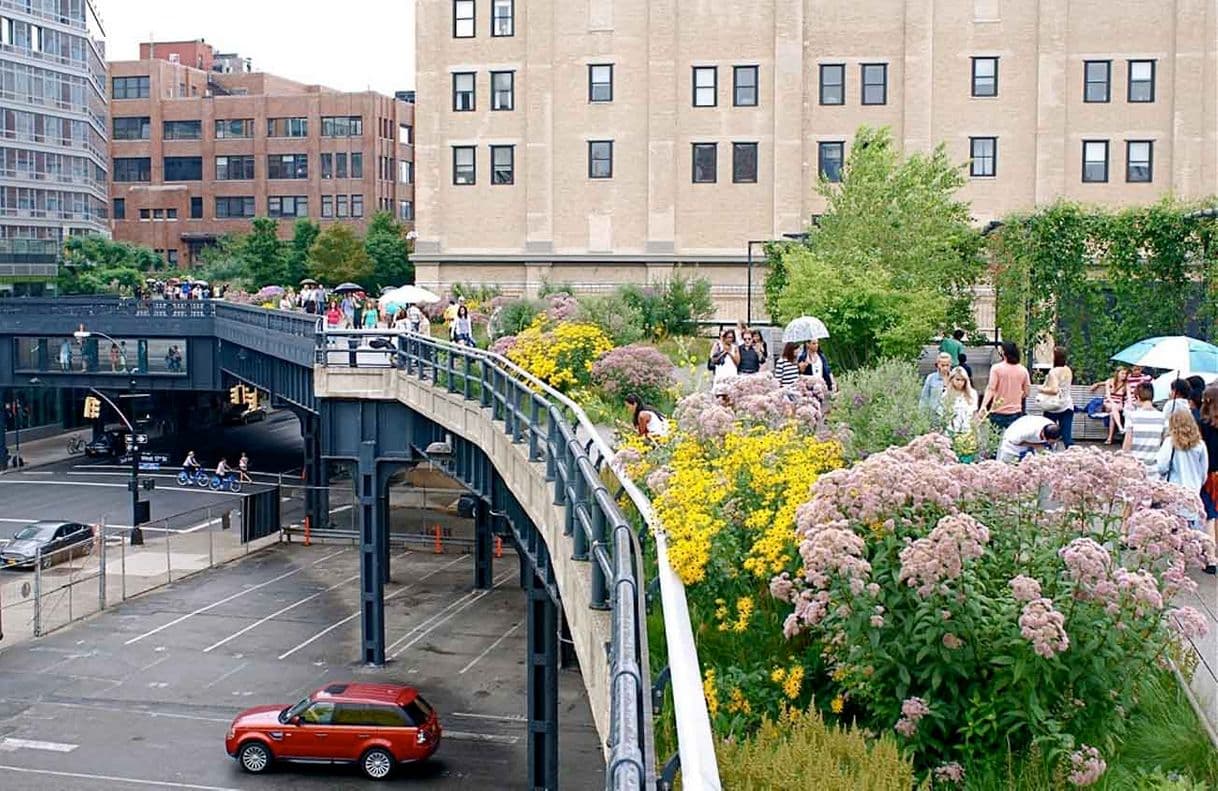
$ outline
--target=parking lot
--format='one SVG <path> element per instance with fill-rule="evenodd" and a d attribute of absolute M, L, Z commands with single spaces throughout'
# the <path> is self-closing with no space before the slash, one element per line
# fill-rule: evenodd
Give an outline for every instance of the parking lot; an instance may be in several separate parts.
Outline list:
<path fill-rule="evenodd" d="M 398 772 L 396 781 L 445 788 L 524 788 L 527 776 L 524 678 L 524 604 L 516 558 L 509 553 L 496 563 L 493 591 L 472 590 L 472 557 L 416 551 L 395 554 L 385 609 L 390 662 L 383 670 L 358 665 L 358 552 L 350 547 L 281 545 L 145 595 L 41 639 L 0 648 L 0 771 L 5 789 L 180 788 L 184 789 L 353 788 L 368 785 L 352 768 L 286 767 L 264 777 L 245 776 L 224 752 L 223 739 L 229 721 L 241 708 L 268 703 L 290 703 L 327 682 L 347 679 L 393 681 L 416 686 L 440 711 L 446 737 L 433 761 Z M 603 759 L 578 672 L 560 672 L 561 775 L 563 788 L 603 787 Z"/>

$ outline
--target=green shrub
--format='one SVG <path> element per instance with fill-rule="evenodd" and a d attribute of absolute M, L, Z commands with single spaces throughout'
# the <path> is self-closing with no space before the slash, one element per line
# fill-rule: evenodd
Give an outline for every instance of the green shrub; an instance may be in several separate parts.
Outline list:
<path fill-rule="evenodd" d="M 807 791 L 909 791 L 916 786 L 912 763 L 902 755 L 894 740 L 887 736 L 872 741 L 863 730 L 827 725 L 814 708 L 806 713 L 787 713 L 776 722 L 766 719 L 755 736 L 736 742 L 721 742 L 716 750 L 722 787 L 734 791 L 768 791 L 772 789 L 799 789 Z"/>
<path fill-rule="evenodd" d="M 650 337 L 661 338 L 676 335 L 691 335 L 696 333 L 698 322 L 706 320 L 715 313 L 710 294 L 710 282 L 704 278 L 690 279 L 675 271 L 670 278 L 656 284 L 643 287 L 632 284 L 619 287 L 618 294 L 640 317 L 644 334 Z"/>
<path fill-rule="evenodd" d="M 579 299 L 579 320 L 597 325 L 609 335 L 616 345 L 623 346 L 635 343 L 643 339 L 644 335 L 642 314 L 635 305 L 628 302 L 619 294 L 583 297 Z"/>
<path fill-rule="evenodd" d="M 854 459 L 862 458 L 893 446 L 904 446 L 917 437 L 929 432 L 932 426 L 932 414 L 918 406 L 923 381 L 913 363 L 885 360 L 874 366 L 840 374 L 835 377 L 839 389 L 827 417 L 827 424 L 849 436 L 845 438 L 848 456 Z"/>
<path fill-rule="evenodd" d="M 564 282 L 556 282 L 552 281 L 548 278 L 543 277 L 541 280 L 538 293 L 539 298 L 544 299 L 551 296 L 561 294 L 573 294 L 573 287 L 570 283 Z"/>
<path fill-rule="evenodd" d="M 501 294 L 500 286 L 493 284 L 478 284 L 457 282 L 452 284 L 450 291 L 454 298 L 464 297 L 467 302 L 487 303 Z"/>
<path fill-rule="evenodd" d="M 497 309 L 492 316 L 490 326 L 490 333 L 492 337 L 497 338 L 509 335 L 517 335 L 522 332 L 532 324 L 537 315 L 544 311 L 547 306 L 545 302 L 523 298 L 507 302 Z"/>

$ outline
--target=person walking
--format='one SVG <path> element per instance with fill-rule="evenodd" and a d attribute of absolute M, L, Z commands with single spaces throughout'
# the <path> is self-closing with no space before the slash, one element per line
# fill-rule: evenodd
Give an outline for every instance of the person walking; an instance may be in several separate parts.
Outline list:
<path fill-rule="evenodd" d="M 959 366 L 949 372 L 947 386 L 942 395 L 942 409 L 948 432 L 952 434 L 959 434 L 974 430 L 978 396 L 965 369 Z"/>
<path fill-rule="evenodd" d="M 67 372 L 71 370 L 72 355 L 71 344 L 69 340 L 65 339 L 60 344 L 58 356 L 61 371 Z"/>
<path fill-rule="evenodd" d="M 365 304 L 363 316 L 363 327 L 366 329 L 375 329 L 378 325 L 378 311 L 374 300 L 368 300 Z"/>
<path fill-rule="evenodd" d="M 942 407 L 945 393 L 953 365 L 951 355 L 946 352 L 939 352 L 936 361 L 935 370 L 925 377 L 919 400 L 919 406 L 925 410 L 936 411 Z"/>
<path fill-rule="evenodd" d="M 765 362 L 766 356 L 764 344 L 754 332 L 746 328 L 741 332 L 741 343 L 739 348 L 740 356 L 738 371 L 739 375 L 750 375 L 759 373 L 762 366 Z"/>
<path fill-rule="evenodd" d="M 1165 418 L 1169 421 L 1172 414 L 1179 410 L 1192 414 L 1192 406 L 1191 402 L 1192 386 L 1187 380 L 1178 378 L 1171 382 L 1169 399 L 1164 404 L 1161 410 Z"/>
<path fill-rule="evenodd" d="M 962 340 L 965 334 L 962 329 L 956 328 L 950 336 L 945 336 L 938 348 L 939 352 L 948 354 L 951 360 L 950 364 L 951 368 L 959 367 L 962 361 L 961 354 L 965 348 Z"/>
<path fill-rule="evenodd" d="M 1121 450 L 1127 451 L 1147 468 L 1148 474 L 1156 475 L 1157 456 L 1163 440 L 1165 421 L 1164 414 L 1153 406 L 1153 386 L 1148 382 L 1144 382 L 1136 388 L 1136 400 L 1133 406 L 1125 409 L 1125 436 Z"/>
<path fill-rule="evenodd" d="M 1046 375 L 1046 380 L 1039 390 L 1037 398 L 1044 415 L 1055 422 L 1061 431 L 1061 439 L 1065 448 L 1069 448 L 1073 445 L 1072 432 L 1074 411 L 1075 407 L 1070 389 L 1073 383 L 1073 372 L 1067 361 L 1067 352 L 1064 347 L 1056 346 L 1053 352 L 1053 366 Z"/>
<path fill-rule="evenodd" d="M 1092 393 L 1102 389 L 1104 392 L 1103 409 L 1109 416 L 1108 436 L 1106 444 L 1112 444 L 1116 433 L 1125 431 L 1123 423 L 1123 413 L 1128 405 L 1129 373 L 1123 366 L 1117 368 L 1110 379 L 1092 385 L 1090 389 Z M 1148 376 L 1142 383 L 1150 381 Z"/>
<path fill-rule="evenodd" d="M 1207 475 L 1201 491 L 1201 498 L 1205 509 L 1206 529 L 1211 541 L 1218 541 L 1218 383 L 1208 386 L 1203 390 L 1199 426 L 1200 432 L 1207 451 Z M 1211 556 L 1207 560 L 1205 571 L 1209 574 L 1218 573 L 1215 557 Z"/>
<path fill-rule="evenodd" d="M 118 372 L 119 370 L 120 355 L 118 346 L 115 343 L 111 343 L 109 351 L 109 356 L 112 372 Z"/>
<path fill-rule="evenodd" d="M 713 373 L 712 382 L 712 394 L 721 397 L 725 394 L 728 380 L 738 375 L 738 368 L 740 360 L 740 353 L 736 341 L 735 330 L 730 328 L 723 331 L 720 337 L 713 346 L 709 357 L 708 368 Z"/>
<path fill-rule="evenodd" d="M 799 345 L 793 341 L 784 344 L 781 354 L 775 361 L 773 374 L 783 388 L 790 388 L 797 383 L 800 371 L 796 361 L 796 356 Z"/>
<path fill-rule="evenodd" d="M 987 417 L 997 429 L 1005 431 L 1017 420 L 1024 415 L 1024 402 L 1030 391 L 1030 378 L 1027 370 L 1020 365 L 1021 357 L 1017 345 L 1010 341 L 1003 341 L 1001 345 L 1002 361 L 991 368 L 989 379 L 978 416 Z"/>
<path fill-rule="evenodd" d="M 342 314 L 338 306 L 332 301 L 325 313 L 325 317 L 327 328 L 332 330 L 338 328 L 342 318 Z"/>
<path fill-rule="evenodd" d="M 238 473 L 240 482 L 253 482 L 248 473 L 249 469 L 249 459 L 246 453 L 242 451 L 238 463 Z"/>
<path fill-rule="evenodd" d="M 1164 480 L 1177 484 L 1189 491 L 1199 495 L 1208 478 L 1209 462 L 1207 447 L 1202 438 L 1199 427 L 1187 410 L 1176 410 L 1167 418 L 1168 430 L 1157 456 L 1157 471 Z M 1195 529 L 1203 530 L 1202 519 L 1205 513 L 1199 514 L 1191 512 L 1180 514 L 1188 519 Z"/>
<path fill-rule="evenodd" d="M 625 403 L 631 412 L 632 422 L 639 436 L 643 437 L 656 438 L 667 436 L 669 431 L 667 422 L 657 410 L 645 404 L 639 395 L 633 394 L 626 395 Z"/>
<path fill-rule="evenodd" d="M 453 342 L 473 348 L 476 344 L 473 337 L 472 321 L 469 317 L 468 309 L 465 305 L 461 304 L 450 324 L 450 337 Z"/>
<path fill-rule="evenodd" d="M 821 377 L 825 382 L 830 392 L 836 392 L 835 384 L 827 358 L 821 349 L 819 338 L 806 342 L 797 361 L 801 374 Z"/>

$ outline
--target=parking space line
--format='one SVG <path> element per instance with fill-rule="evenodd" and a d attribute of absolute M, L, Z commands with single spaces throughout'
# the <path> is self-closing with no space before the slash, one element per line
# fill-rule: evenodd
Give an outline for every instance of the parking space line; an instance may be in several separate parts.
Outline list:
<path fill-rule="evenodd" d="M 249 662 L 243 662 L 212 681 L 205 685 L 205 689 L 210 688 L 239 672 L 248 666 Z"/>
<path fill-rule="evenodd" d="M 503 634 L 458 672 L 459 675 L 464 674 L 485 657 L 515 631 L 521 626 L 521 622 L 516 622 Z"/>
<path fill-rule="evenodd" d="M 298 567 L 268 580 L 240 591 L 213 603 L 197 609 L 171 621 L 127 640 L 123 645 L 130 645 L 178 624 L 190 618 L 208 611 L 273 583 L 294 575 L 348 551 L 347 548 L 325 556 L 313 562 L 307 566 Z"/>
<path fill-rule="evenodd" d="M 459 712 L 452 712 L 450 716 L 498 721 L 515 722 L 526 722 L 527 718 L 521 715 L 493 715 L 477 713 Z"/>
<path fill-rule="evenodd" d="M 0 765 L 0 770 L 20 773 L 40 775 L 54 777 L 101 781 L 158 787 L 186 789 L 193 791 L 241 791 L 235 788 L 185 783 L 178 781 L 169 782 L 119 776 L 81 773 L 5 765 Z"/>
<path fill-rule="evenodd" d="M 151 711 L 141 708 L 125 708 L 95 704 L 89 704 L 42 700 L 22 701 L 17 700 L 31 705 L 48 706 L 105 712 L 115 714 L 126 714 L 152 718 L 164 718 L 230 724 L 232 718 L 218 718 L 168 712 Z M 11 702 L 15 699 L 5 699 Z"/>
<path fill-rule="evenodd" d="M 0 750 L 13 749 L 29 749 L 65 753 L 71 752 L 79 746 L 75 744 L 33 740 L 11 737 L 0 738 Z"/>
<path fill-rule="evenodd" d="M 203 649 L 203 653 L 208 653 L 221 646 L 282 614 L 291 610 L 337 588 L 341 587 L 360 577 L 360 573 L 356 573 L 331 586 L 310 595 L 284 607 L 264 617 Z"/>
<path fill-rule="evenodd" d="M 444 740 L 445 739 L 486 742 L 505 744 L 515 744 L 519 742 L 519 736 L 500 735 L 444 730 L 443 735 Z"/>
<path fill-rule="evenodd" d="M 442 625 L 492 592 L 511 576 L 518 573 L 515 569 L 502 574 L 493 584 L 491 589 L 476 591 L 468 595 L 465 600 L 459 600 L 451 604 L 439 613 L 415 627 L 408 633 L 387 647 L 386 652 L 389 658 L 396 658 L 421 640 L 438 627 Z M 388 652 L 416 633 L 423 626 L 427 628 L 390 655 Z"/>
<path fill-rule="evenodd" d="M 354 613 L 329 626 L 277 657 L 280 661 L 284 659 L 336 629 L 358 617 L 361 612 L 357 609 Z M 452 561 L 424 575 L 413 582 L 385 597 L 386 602 L 414 588 L 420 583 L 463 560 L 467 559 L 470 555 L 464 554 Z"/>

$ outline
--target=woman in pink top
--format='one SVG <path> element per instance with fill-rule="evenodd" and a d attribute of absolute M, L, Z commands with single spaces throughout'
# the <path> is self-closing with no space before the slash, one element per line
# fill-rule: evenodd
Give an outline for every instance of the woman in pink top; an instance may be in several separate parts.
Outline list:
<path fill-rule="evenodd" d="M 993 366 L 990 371 L 988 383 L 979 413 L 980 418 L 988 415 L 990 421 L 1001 433 L 1023 414 L 1023 404 L 1030 391 L 1030 378 L 1028 372 L 1020 363 L 1020 354 L 1016 345 L 1008 340 L 1001 343 L 1003 361 Z"/>

